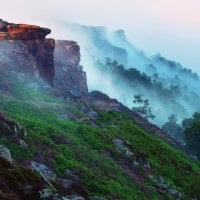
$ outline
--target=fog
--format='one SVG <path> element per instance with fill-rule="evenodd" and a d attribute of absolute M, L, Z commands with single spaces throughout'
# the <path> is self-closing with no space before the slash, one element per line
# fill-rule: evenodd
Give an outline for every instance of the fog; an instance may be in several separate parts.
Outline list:
<path fill-rule="evenodd" d="M 167 57 L 180 62 L 186 67 L 191 68 L 200 73 L 200 61 L 198 53 L 200 49 L 200 41 L 199 37 L 200 33 L 200 28 L 198 25 L 200 22 L 200 4 L 199 0 L 131 0 L 104 0 L 100 1 L 88 0 L 75 0 L 71 1 L 61 0 L 54 1 L 48 0 L 39 1 L 39 0 L 32 1 L 18 0 L 9 0 L 5 1 L 1 0 L 1 18 L 18 23 L 31 23 L 51 26 L 53 30 L 52 36 L 59 35 L 56 24 L 52 24 L 49 19 L 55 18 L 88 25 L 104 25 L 113 29 L 124 29 L 132 42 L 139 48 L 144 50 L 149 56 L 160 52 Z"/>
<path fill-rule="evenodd" d="M 117 99 L 124 104 L 131 108 L 133 107 L 133 100 L 134 94 L 140 93 L 144 95 L 144 98 L 148 99 L 153 113 L 156 117 L 153 122 L 160 126 L 162 126 L 167 120 L 170 115 L 175 113 L 177 116 L 180 123 L 184 118 L 189 117 L 196 111 L 200 111 L 200 104 L 198 100 L 200 97 L 200 87 L 199 89 L 200 80 L 196 74 L 185 68 L 176 61 L 172 61 L 159 54 L 148 56 L 145 51 L 138 49 L 135 45 L 130 42 L 123 30 L 118 30 L 116 31 L 109 28 L 103 27 L 84 26 L 63 21 L 55 20 L 57 27 L 61 34 L 56 36 L 58 38 L 65 39 L 66 35 L 68 39 L 77 41 L 81 48 L 81 62 L 87 75 L 89 90 L 99 90 L 107 94 L 111 97 Z M 101 65 L 105 65 L 105 60 L 107 56 L 113 60 L 117 60 L 119 64 L 123 64 L 125 69 L 135 68 L 141 72 L 142 75 L 143 71 L 151 80 L 151 82 L 134 80 L 129 81 L 124 77 L 119 74 L 116 74 L 108 69 L 104 70 L 101 69 Z M 99 65 L 98 62 L 102 63 Z"/>

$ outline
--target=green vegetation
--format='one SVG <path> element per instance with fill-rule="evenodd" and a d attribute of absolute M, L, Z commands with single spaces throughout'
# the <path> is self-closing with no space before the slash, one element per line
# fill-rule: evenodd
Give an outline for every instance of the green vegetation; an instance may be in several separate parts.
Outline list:
<path fill-rule="evenodd" d="M 188 151 L 194 155 L 195 155 L 200 159 L 200 125 L 200 113 L 195 113 L 192 118 L 183 120 L 182 125 L 185 129 L 184 134 L 185 135 L 186 149 Z"/>
<path fill-rule="evenodd" d="M 149 106 L 149 100 L 147 99 L 143 99 L 143 95 L 141 94 L 135 94 L 134 97 L 133 104 L 134 102 L 134 107 L 131 109 L 135 112 L 147 119 L 153 119 L 156 117 L 152 114 L 151 109 Z"/>
<path fill-rule="evenodd" d="M 182 142 L 183 144 L 184 138 L 183 133 L 184 129 L 182 128 L 180 124 L 177 123 L 178 120 L 177 119 L 176 115 L 173 114 L 168 117 L 168 122 L 167 122 L 162 126 L 162 130 L 169 134 L 172 137 L 181 144 Z"/>
<path fill-rule="evenodd" d="M 174 90 L 176 89 L 176 87 L 174 88 L 173 86 L 169 88 L 165 87 L 165 86 L 160 79 L 158 75 L 158 74 L 155 73 L 152 77 L 147 75 L 146 73 L 142 72 L 137 69 L 133 67 L 128 66 L 128 69 L 123 65 L 114 60 L 112 60 L 109 58 L 107 58 L 104 64 L 100 61 L 97 62 L 97 65 L 101 71 L 112 75 L 112 79 L 115 83 L 117 86 L 119 83 L 119 79 L 124 81 L 125 84 L 129 87 L 136 88 L 140 87 L 144 88 L 149 89 L 160 96 L 164 98 L 173 98 L 177 95 Z M 150 64 L 150 68 L 153 67 L 154 69 L 154 66 Z"/>
<path fill-rule="evenodd" d="M 51 165 L 58 176 L 63 177 L 64 171 L 67 169 L 78 171 L 81 176 L 87 196 L 101 196 L 110 199 L 134 200 L 151 199 L 160 199 L 160 195 L 148 187 L 152 184 L 147 177 L 144 181 L 144 191 L 133 181 L 130 175 L 119 163 L 120 156 L 112 140 L 118 138 L 122 140 L 126 140 L 130 142 L 129 147 L 135 155 L 144 155 L 149 159 L 151 167 L 151 174 L 156 178 L 161 176 L 173 186 L 185 194 L 185 200 L 192 196 L 199 197 L 199 191 L 192 186 L 199 181 L 200 164 L 189 159 L 180 152 L 151 134 L 147 133 L 132 121 L 132 120 L 122 113 L 112 112 L 99 112 L 99 117 L 95 122 L 98 126 L 97 128 L 81 123 L 78 119 L 84 115 L 80 113 L 80 106 L 75 105 L 73 106 L 66 103 L 40 93 L 25 91 L 22 88 L 18 90 L 18 95 L 14 97 L 2 95 L 0 97 L 0 112 L 4 112 L 9 118 L 19 123 L 27 131 L 28 135 L 25 140 L 30 147 L 22 151 L 19 145 L 10 143 L 5 138 L 0 140 L 0 144 L 7 146 L 11 151 L 12 156 L 16 161 L 21 162 L 25 160 L 34 160 L 37 151 L 42 151 L 41 159 L 49 165 Z M 73 116 L 74 121 L 59 117 L 64 114 L 69 116 Z M 164 199 L 170 199 L 169 196 Z M 193 190 L 187 189 L 192 187 Z"/>

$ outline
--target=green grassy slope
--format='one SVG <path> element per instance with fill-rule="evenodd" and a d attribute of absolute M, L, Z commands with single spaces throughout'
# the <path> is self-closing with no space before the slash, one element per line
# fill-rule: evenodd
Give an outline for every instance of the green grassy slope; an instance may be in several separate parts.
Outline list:
<path fill-rule="evenodd" d="M 16 144 L 8 142 L 6 138 L 0 137 L 0 143 L 9 148 L 14 159 L 18 162 L 22 162 L 25 160 L 34 160 L 35 151 L 41 150 L 43 157 L 43 161 L 52 167 L 58 176 L 63 177 L 64 171 L 68 169 L 79 172 L 82 180 L 86 196 L 101 196 L 110 199 L 130 200 L 155 199 L 174 199 L 170 195 L 157 192 L 151 187 L 155 185 L 157 178 L 162 177 L 170 187 L 178 190 L 184 194 L 184 199 L 189 199 L 193 196 L 200 198 L 197 184 L 200 184 L 200 164 L 189 159 L 180 152 L 151 134 L 143 130 L 124 114 L 119 112 L 99 112 L 99 116 L 95 122 L 99 127 L 94 127 L 80 122 L 78 119 L 85 116 L 80 111 L 80 105 L 72 105 L 65 102 L 46 95 L 28 90 L 20 86 L 14 96 L 0 95 L 0 112 L 4 113 L 11 119 L 19 123 L 27 131 L 28 135 L 25 140 L 29 146 L 26 150 L 22 150 L 20 146 Z M 137 158 L 142 157 L 148 158 L 151 168 L 150 170 L 146 171 L 142 168 L 137 169 L 138 181 L 134 173 L 130 169 L 131 160 L 124 158 L 123 154 L 118 152 L 113 142 L 116 138 L 130 142 L 128 146 Z M 65 115 L 69 116 L 69 119 L 62 118 Z M 144 176 L 146 172 L 149 176 Z"/>

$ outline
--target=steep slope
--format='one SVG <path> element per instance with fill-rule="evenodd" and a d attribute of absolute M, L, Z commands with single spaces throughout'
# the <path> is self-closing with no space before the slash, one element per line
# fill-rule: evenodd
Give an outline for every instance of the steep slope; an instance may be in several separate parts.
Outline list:
<path fill-rule="evenodd" d="M 24 199 L 82 200 L 86 199 L 95 200 L 111 200 L 174 199 L 189 199 L 194 198 L 199 199 L 200 163 L 192 160 L 175 148 L 177 146 L 173 139 L 166 135 L 157 127 L 130 110 L 115 99 L 111 99 L 106 95 L 96 91 L 89 93 L 87 91 L 86 76 L 79 65 L 80 59 L 79 47 L 76 42 L 64 41 L 57 41 L 54 53 L 54 73 L 53 84 L 48 82 L 40 73 L 36 77 L 32 76 L 21 67 L 23 62 L 16 62 L 28 58 L 17 56 L 15 64 L 11 62 L 5 51 L 1 51 L 1 62 L 0 85 L 0 192 L 0 199 Z M 15 39 L 2 42 L 15 43 Z M 23 40 L 16 40 L 17 44 L 23 42 Z M 26 54 L 32 58 L 32 52 Z M 36 62 L 35 69 L 39 68 Z M 21 48 L 21 53 L 25 49 Z M 9 52 L 13 50 L 8 48 Z"/>
<path fill-rule="evenodd" d="M 22 139 L 19 133 L 12 132 L 8 133 L 1 127 L 1 136 L 0 141 L 1 145 L 10 149 L 12 156 L 16 163 L 24 165 L 25 169 L 35 162 L 42 167 L 46 165 L 50 175 L 45 175 L 51 183 L 58 190 L 50 189 L 54 193 L 59 193 L 63 195 L 74 195 L 92 199 L 96 196 L 108 199 L 188 199 L 199 196 L 197 185 L 198 187 L 199 179 L 200 165 L 191 160 L 180 152 L 140 127 L 129 117 L 122 111 L 117 111 L 107 103 L 107 111 L 103 109 L 97 104 L 92 108 L 90 104 L 71 99 L 67 101 L 47 96 L 43 94 L 22 87 L 17 91 L 17 96 L 1 94 L 0 101 L 1 99 L 0 109 L 4 114 L 26 131 L 26 135 Z M 11 187 L 12 182 L 8 182 L 8 188 L 22 199 L 27 190 L 18 192 L 16 188 Z M 28 184 L 35 188 L 34 182 L 27 181 L 26 183 L 22 182 L 23 187 Z M 44 184 L 37 190 L 42 191 L 50 187 Z M 7 177 L 5 174 L 5 169 L 2 175 L 6 181 Z M 28 192 L 33 193 L 33 188 Z M 5 166 L 1 166 L 2 171 Z M 42 180 L 38 180 L 37 184 Z M 17 177 L 17 182 L 20 183 Z"/>

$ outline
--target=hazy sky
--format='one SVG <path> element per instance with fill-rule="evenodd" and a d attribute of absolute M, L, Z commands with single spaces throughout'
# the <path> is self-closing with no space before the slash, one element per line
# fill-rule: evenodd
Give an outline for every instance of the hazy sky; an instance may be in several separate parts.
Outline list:
<path fill-rule="evenodd" d="M 56 18 L 78 23 L 93 25 L 104 25 L 116 29 L 125 29 L 129 37 L 139 49 L 143 50 L 148 54 L 154 54 L 158 52 L 167 57 L 181 62 L 184 66 L 189 67 L 200 73 L 200 0 L 54 0 L 5 0 L 0 0 L 0 8 L 1 18 L 18 23 L 22 22 L 27 23 L 35 23 L 43 25 L 47 23 L 44 19 Z M 52 25 L 55 29 L 54 32 L 56 32 L 56 25 Z"/>

